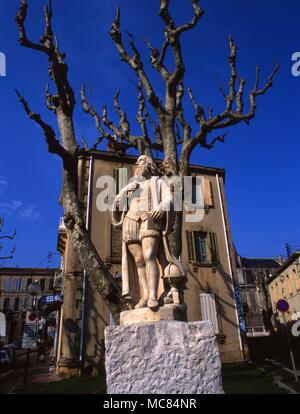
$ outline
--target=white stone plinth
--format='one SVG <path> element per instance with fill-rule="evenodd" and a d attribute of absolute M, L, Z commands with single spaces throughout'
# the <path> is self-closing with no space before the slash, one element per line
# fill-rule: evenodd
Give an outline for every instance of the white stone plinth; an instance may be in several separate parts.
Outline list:
<path fill-rule="evenodd" d="M 218 347 L 211 322 L 206 321 L 202 322 L 161 321 L 148 323 L 119 326 L 108 326 L 105 331 L 107 390 L 108 394 L 208 394 L 223 393 L 221 374 L 221 364 Z"/>

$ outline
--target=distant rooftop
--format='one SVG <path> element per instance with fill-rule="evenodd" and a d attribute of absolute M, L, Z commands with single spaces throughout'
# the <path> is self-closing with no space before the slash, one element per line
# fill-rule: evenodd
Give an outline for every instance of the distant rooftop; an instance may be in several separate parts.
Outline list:
<path fill-rule="evenodd" d="M 241 264 L 243 268 L 250 269 L 276 269 L 280 267 L 280 265 L 275 259 L 269 258 L 245 258 L 241 257 Z"/>
<path fill-rule="evenodd" d="M 15 275 L 24 276 L 53 275 L 60 269 L 56 268 L 32 268 L 12 267 L 2 267 L 4 268 L 0 268 L 0 275 L 6 275 L 10 276 Z"/>

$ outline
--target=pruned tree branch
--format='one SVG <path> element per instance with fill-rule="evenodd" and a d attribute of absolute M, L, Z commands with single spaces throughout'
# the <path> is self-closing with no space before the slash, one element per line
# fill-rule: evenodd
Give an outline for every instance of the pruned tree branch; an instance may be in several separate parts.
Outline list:
<path fill-rule="evenodd" d="M 45 139 L 48 146 L 48 152 L 58 155 L 62 159 L 65 166 L 68 167 L 69 165 L 74 163 L 74 159 L 72 155 L 61 145 L 59 141 L 56 137 L 54 129 L 48 124 L 42 120 L 40 114 L 31 111 L 27 102 L 17 89 L 16 93 L 25 111 L 29 118 L 38 124 L 42 129 L 44 133 Z"/>
<path fill-rule="evenodd" d="M 259 87 L 260 81 L 260 69 L 258 65 L 256 68 L 256 75 L 254 87 L 249 94 L 249 108 L 248 112 L 244 112 L 244 96 L 246 83 L 245 79 L 239 78 L 236 64 L 237 56 L 237 47 L 234 42 L 230 35 L 229 42 L 230 53 L 229 62 L 231 73 L 229 84 L 229 91 L 227 95 L 222 87 L 219 87 L 225 100 L 225 107 L 224 111 L 214 116 L 211 109 L 208 119 L 205 116 L 203 107 L 197 103 L 190 89 L 189 91 L 190 99 L 196 112 L 195 118 L 199 125 L 200 129 L 194 138 L 193 147 L 198 143 L 202 146 L 209 149 L 218 141 L 224 142 L 226 134 L 219 136 L 208 143 L 207 138 L 211 132 L 232 126 L 242 122 L 249 124 L 251 120 L 255 117 L 257 106 L 257 97 L 263 95 L 272 87 L 274 77 L 279 69 L 279 64 L 275 63 L 274 67 L 265 84 L 262 88 Z M 239 80 L 239 88 L 236 87 L 237 80 Z"/>
<path fill-rule="evenodd" d="M 82 107 L 85 113 L 86 113 L 90 114 L 93 118 L 95 122 L 95 126 L 100 135 L 98 139 L 94 144 L 94 148 L 98 148 L 97 147 L 102 141 L 105 138 L 110 141 L 113 141 L 114 139 L 111 134 L 108 134 L 102 126 L 101 121 L 100 115 L 98 113 L 88 102 L 85 95 L 85 85 L 83 84 L 80 92 Z"/>
<path fill-rule="evenodd" d="M 60 53 L 59 48 L 58 40 L 54 38 L 52 26 L 52 9 L 51 0 L 49 3 L 49 7 L 45 6 L 44 10 L 45 24 L 44 34 L 40 39 L 40 44 L 30 41 L 27 36 L 26 31 L 25 24 L 28 6 L 26 0 L 21 0 L 20 8 L 16 16 L 16 22 L 19 29 L 19 43 L 23 46 L 47 54 L 49 62 L 49 77 L 55 82 L 57 90 L 56 98 L 60 102 L 56 109 L 60 109 L 65 113 L 69 115 L 73 113 L 75 102 L 74 93 L 68 81 L 68 67 L 64 60 L 66 56 L 65 53 Z"/>
<path fill-rule="evenodd" d="M 11 235 L 1 235 L 3 229 L 4 223 L 4 218 L 0 217 L 0 240 L 14 240 L 15 237 L 17 233 L 15 229 Z M 13 246 L 8 256 L 0 256 L 0 260 L 5 260 L 12 259 L 13 257 L 13 255 L 16 249 L 15 246 Z M 0 245 L 0 252 L 3 248 L 3 246 L 1 242 Z"/>
<path fill-rule="evenodd" d="M 140 54 L 135 45 L 133 37 L 130 33 L 130 46 L 133 51 L 133 56 L 131 57 L 127 52 L 124 47 L 122 38 L 122 34 L 120 30 L 120 8 L 117 9 L 116 17 L 112 25 L 110 33 L 111 37 L 115 44 L 119 53 L 121 60 L 125 61 L 131 68 L 135 71 L 138 78 L 142 83 L 145 89 L 149 103 L 151 104 L 158 115 L 162 113 L 163 109 L 162 105 L 148 77 L 147 76 L 140 58 Z"/>
<path fill-rule="evenodd" d="M 161 53 L 155 48 L 151 46 L 150 42 L 146 39 L 144 39 L 144 41 L 148 47 L 151 53 L 150 57 L 150 61 L 152 65 L 152 67 L 158 71 L 166 82 L 170 76 L 170 74 L 165 66 L 163 62 L 164 61 L 165 53 L 167 48 L 168 42 L 165 41 Z"/>

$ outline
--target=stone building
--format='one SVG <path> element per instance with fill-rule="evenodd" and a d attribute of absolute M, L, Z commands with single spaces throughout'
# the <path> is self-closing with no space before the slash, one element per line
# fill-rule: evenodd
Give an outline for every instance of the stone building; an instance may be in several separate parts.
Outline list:
<path fill-rule="evenodd" d="M 189 270 L 187 287 L 185 298 L 188 308 L 188 321 L 211 320 L 218 338 L 223 361 L 240 361 L 243 357 L 242 344 L 239 329 L 239 323 L 234 293 L 233 280 L 236 274 L 233 246 L 227 210 L 224 187 L 225 171 L 221 169 L 194 165 L 190 169 L 190 173 L 193 177 L 193 190 L 198 182 L 195 176 L 203 176 L 204 200 L 203 219 L 188 223 L 185 218 L 193 209 L 192 205 L 186 205 L 182 235 L 182 261 L 188 264 Z M 59 227 L 58 248 L 63 257 L 64 291 L 64 301 L 62 309 L 62 328 L 58 359 L 59 373 L 67 375 L 76 374 L 79 368 L 83 367 L 90 372 L 96 372 L 103 363 L 104 339 L 104 327 L 113 322 L 110 314 L 99 294 L 90 287 L 87 276 L 82 270 L 74 253 L 62 220 Z M 110 211 L 100 211 L 99 202 L 103 192 L 102 176 L 109 176 L 116 179 L 116 194 L 125 185 L 134 172 L 136 157 L 130 155 L 118 158 L 113 153 L 90 150 L 81 153 L 79 164 L 79 196 L 85 207 L 87 228 L 94 244 L 101 257 L 116 278 L 120 278 L 121 250 L 121 231 L 112 227 Z M 108 194 L 108 198 L 113 198 L 115 194 Z M 193 191 L 192 199 L 197 192 Z"/>
<path fill-rule="evenodd" d="M 21 337 L 23 333 L 23 326 L 26 310 L 31 308 L 32 304 L 32 297 L 28 291 L 28 286 L 33 282 L 38 281 L 43 295 L 45 295 L 53 293 L 54 281 L 58 269 L 50 268 L 0 268 L 0 311 L 4 313 L 6 317 L 7 327 L 7 336 L 6 341 L 11 342 Z"/>
<path fill-rule="evenodd" d="M 273 277 L 269 279 L 268 285 L 273 312 L 277 316 L 277 320 L 281 323 L 283 323 L 283 317 L 281 313 L 278 315 L 276 308 L 276 304 L 279 299 L 284 299 L 290 304 L 290 309 L 286 316 L 287 321 L 291 323 L 294 321 L 300 320 L 300 250 L 297 250 L 279 267 Z"/>
<path fill-rule="evenodd" d="M 278 261 L 271 258 L 246 258 L 239 256 L 237 258 L 237 281 L 240 292 L 242 310 L 245 327 L 245 332 L 247 337 L 263 336 L 271 334 L 272 328 L 272 324 L 270 318 L 272 314 L 272 307 L 268 287 L 268 282 L 278 269 L 280 265 Z"/>

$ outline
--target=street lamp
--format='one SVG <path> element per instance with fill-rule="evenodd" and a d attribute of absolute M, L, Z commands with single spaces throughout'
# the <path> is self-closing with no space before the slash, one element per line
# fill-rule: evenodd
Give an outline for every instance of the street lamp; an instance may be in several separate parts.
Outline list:
<path fill-rule="evenodd" d="M 37 280 L 30 284 L 29 283 L 28 290 L 29 294 L 33 297 L 32 306 L 32 310 L 36 311 L 37 303 L 37 299 L 41 296 L 42 292 L 41 287 Z M 29 366 L 30 358 L 30 347 L 28 347 L 27 350 L 25 367 L 24 368 L 24 376 L 23 383 L 26 384 L 27 382 Z"/>
<path fill-rule="evenodd" d="M 41 296 L 42 292 L 41 287 L 37 280 L 36 281 L 32 283 L 28 286 L 28 290 L 30 294 L 33 298 L 32 307 L 33 310 L 36 310 L 37 300 L 37 298 Z"/>

